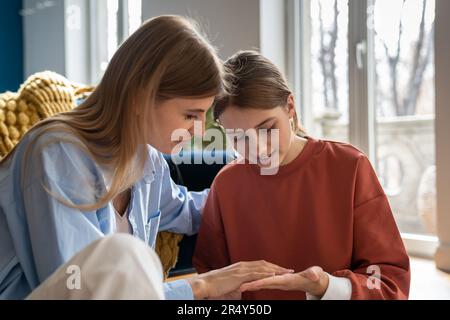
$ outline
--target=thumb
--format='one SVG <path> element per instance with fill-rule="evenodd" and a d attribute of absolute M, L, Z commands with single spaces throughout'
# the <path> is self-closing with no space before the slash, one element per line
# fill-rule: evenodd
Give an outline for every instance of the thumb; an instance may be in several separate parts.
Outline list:
<path fill-rule="evenodd" d="M 321 267 L 315 266 L 313 267 L 311 267 L 300 273 L 300 275 L 301 275 L 309 280 L 314 282 L 318 282 L 320 279 L 321 274 L 323 273 L 323 269 Z"/>

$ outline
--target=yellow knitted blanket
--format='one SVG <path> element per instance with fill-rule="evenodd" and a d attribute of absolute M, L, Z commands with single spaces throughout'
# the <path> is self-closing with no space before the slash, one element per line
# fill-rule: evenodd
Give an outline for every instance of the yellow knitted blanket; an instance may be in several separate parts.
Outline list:
<path fill-rule="evenodd" d="M 45 71 L 30 76 L 22 85 L 17 93 L 11 92 L 0 94 L 0 159 L 7 155 L 33 125 L 42 120 L 58 113 L 69 111 L 76 106 L 77 99 L 84 99 L 92 90 L 92 88 L 71 82 L 63 76 L 53 72 Z M 179 249 L 179 243 L 184 236 L 168 232 L 160 232 L 157 238 L 156 251 L 160 258 L 163 266 L 165 277 L 167 277 L 168 273 L 175 265 L 177 260 Z"/>

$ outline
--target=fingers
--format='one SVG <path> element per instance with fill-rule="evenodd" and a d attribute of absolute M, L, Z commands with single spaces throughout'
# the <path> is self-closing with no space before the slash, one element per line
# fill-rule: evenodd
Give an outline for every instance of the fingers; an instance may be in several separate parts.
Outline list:
<path fill-rule="evenodd" d="M 277 274 L 293 273 L 294 271 L 295 270 L 285 268 L 269 262 L 263 260 L 263 261 L 260 262 L 267 268 L 274 271 Z"/>
<path fill-rule="evenodd" d="M 252 283 L 259 280 L 260 282 L 261 280 L 262 279 L 270 278 L 274 277 L 274 273 L 260 272 L 250 272 L 252 273 L 243 274 L 240 279 L 242 283 Z"/>
<path fill-rule="evenodd" d="M 278 275 L 289 273 L 293 273 L 295 271 L 294 270 L 281 267 L 275 264 L 262 260 L 259 261 L 243 262 L 236 264 L 236 267 L 241 269 L 243 273 L 253 272 L 268 273 L 274 273 Z"/>
<path fill-rule="evenodd" d="M 294 273 L 294 270 L 282 268 L 280 267 L 262 266 L 256 266 L 254 270 L 258 272 L 274 274 L 277 275 L 290 274 Z"/>
<path fill-rule="evenodd" d="M 320 280 L 321 273 L 323 273 L 323 269 L 321 267 L 315 266 L 307 269 L 299 274 L 313 282 L 319 282 Z"/>
<path fill-rule="evenodd" d="M 240 292 L 251 291 L 255 291 L 265 289 L 290 290 L 299 290 L 307 292 L 314 292 L 318 291 L 322 292 L 329 285 L 326 283 L 322 284 L 324 277 L 326 274 L 321 267 L 315 266 L 305 270 L 301 273 L 293 274 L 274 275 L 270 277 L 267 277 L 242 284 L 240 287 Z"/>
<path fill-rule="evenodd" d="M 212 298 L 211 300 L 241 300 L 242 298 L 242 293 L 238 290 L 236 290 L 229 293 L 225 294 L 224 295 Z"/>
<path fill-rule="evenodd" d="M 263 262 L 266 266 L 268 268 L 272 270 L 277 274 L 281 274 L 292 273 L 296 272 L 292 269 L 288 269 L 277 265 L 266 261 L 263 261 Z"/>
<path fill-rule="evenodd" d="M 269 277 L 242 284 L 240 288 L 241 292 L 248 291 L 254 291 L 264 289 L 279 289 L 283 290 L 290 286 L 293 278 L 296 275 L 287 274 L 281 275 Z"/>

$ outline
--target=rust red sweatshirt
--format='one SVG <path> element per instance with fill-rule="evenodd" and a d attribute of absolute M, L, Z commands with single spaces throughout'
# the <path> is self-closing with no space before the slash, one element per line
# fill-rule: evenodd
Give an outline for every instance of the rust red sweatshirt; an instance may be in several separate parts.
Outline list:
<path fill-rule="evenodd" d="M 223 267 L 240 261 L 265 260 L 299 272 L 313 266 L 320 266 L 327 272 L 335 276 L 348 278 L 352 286 L 352 299 L 407 299 L 409 293 L 410 277 L 409 259 L 407 255 L 386 196 L 367 157 L 351 145 L 308 138 L 308 142 L 297 158 L 290 163 L 281 167 L 275 176 L 260 175 L 260 169 L 257 165 L 232 163 L 224 168 L 215 179 L 203 212 L 203 217 L 193 260 L 194 265 L 199 273 Z M 242 299 L 305 299 L 305 293 L 300 291 L 261 290 L 256 292 L 245 292 Z M 380 280 L 377 287 L 373 272 L 380 269 Z"/>

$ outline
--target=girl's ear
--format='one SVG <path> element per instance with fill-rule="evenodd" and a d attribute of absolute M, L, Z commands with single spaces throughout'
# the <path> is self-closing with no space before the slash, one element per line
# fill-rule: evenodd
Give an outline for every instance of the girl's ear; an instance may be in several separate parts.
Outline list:
<path fill-rule="evenodd" d="M 295 114 L 295 103 L 294 96 L 295 95 L 291 94 L 288 96 L 287 103 L 287 108 L 288 114 L 290 119 L 294 118 Z"/>

